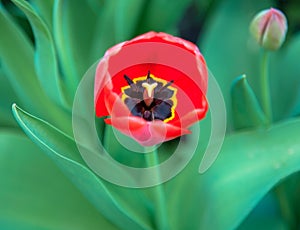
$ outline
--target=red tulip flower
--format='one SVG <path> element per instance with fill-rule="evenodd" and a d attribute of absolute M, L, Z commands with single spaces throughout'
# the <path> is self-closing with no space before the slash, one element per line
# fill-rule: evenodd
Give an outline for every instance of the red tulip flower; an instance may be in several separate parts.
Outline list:
<path fill-rule="evenodd" d="M 119 44 L 109 49 L 99 63 L 96 72 L 94 98 L 96 117 L 110 116 L 104 120 L 106 123 L 111 125 L 124 134 L 130 136 L 143 146 L 150 146 L 173 139 L 180 136 L 191 133 L 188 129 L 191 125 L 204 117 L 207 111 L 208 107 L 205 95 L 206 95 L 208 77 L 206 64 L 196 45 L 180 38 L 169 35 L 165 33 L 148 32 L 131 40 Z"/>

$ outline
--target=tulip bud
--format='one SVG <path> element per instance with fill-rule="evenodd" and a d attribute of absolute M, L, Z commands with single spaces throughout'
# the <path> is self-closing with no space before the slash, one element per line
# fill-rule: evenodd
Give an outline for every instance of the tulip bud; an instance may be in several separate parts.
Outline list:
<path fill-rule="evenodd" d="M 258 13 L 254 18 L 251 23 L 250 28 L 251 33 L 259 44 L 264 48 L 268 50 L 277 50 L 282 44 L 284 42 L 287 30 L 287 20 L 284 14 L 280 11 L 271 7 L 270 9 L 264 10 Z"/>

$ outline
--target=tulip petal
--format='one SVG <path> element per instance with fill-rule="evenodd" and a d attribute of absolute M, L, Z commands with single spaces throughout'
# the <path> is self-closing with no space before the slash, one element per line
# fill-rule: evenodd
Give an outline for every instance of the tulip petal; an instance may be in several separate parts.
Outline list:
<path fill-rule="evenodd" d="M 112 125 L 118 129 L 123 130 L 123 132 L 127 132 L 129 135 L 131 132 L 135 132 L 138 131 L 147 125 L 147 122 L 143 119 L 138 117 L 132 116 L 124 116 L 122 117 L 114 117 L 105 119 L 105 122 L 108 124 Z"/>
<path fill-rule="evenodd" d="M 164 141 L 167 141 L 178 137 L 186 134 L 190 134 L 191 132 L 190 130 L 183 128 L 167 123 L 157 120 L 158 121 L 154 121 L 152 125 L 152 134 L 159 135 L 159 133 L 163 133 L 166 132 Z"/>
<path fill-rule="evenodd" d="M 113 92 L 108 92 L 106 88 L 105 90 L 104 90 L 106 94 L 105 100 L 105 104 L 108 112 L 111 116 L 119 117 L 128 116 L 131 114 L 128 108 L 125 104 L 117 94 Z"/>
<path fill-rule="evenodd" d="M 108 68 L 108 63 L 107 58 L 104 57 L 99 63 L 96 70 L 96 74 L 94 88 L 94 99 L 96 116 L 100 117 L 109 115 L 109 113 L 105 105 L 105 95 L 104 91 L 106 87 L 106 89 L 111 89 L 112 87 L 111 76 L 109 75 Z"/>
<path fill-rule="evenodd" d="M 150 122 L 146 121 L 140 117 L 132 116 L 126 116 L 122 117 L 114 117 L 106 119 L 105 120 L 106 123 L 111 125 L 117 129 L 122 133 L 128 136 L 130 136 L 139 143 L 144 146 L 151 146 L 170 140 L 183 135 L 192 133 L 189 130 L 180 128 L 180 127 L 169 124 L 159 120 L 157 120 Z"/>
<path fill-rule="evenodd" d="M 197 121 L 203 118 L 207 110 L 207 102 L 205 96 L 207 89 L 208 73 L 205 61 L 202 55 L 199 51 L 196 45 L 183 39 L 179 38 L 163 33 L 149 32 L 133 39 L 119 44 L 109 49 L 98 65 L 95 80 L 95 104 L 96 116 L 110 116 L 105 122 L 113 126 L 124 134 L 130 136 L 142 145 L 147 146 L 154 145 L 190 133 L 187 128 Z M 130 87 L 130 81 L 135 82 L 140 81 L 150 73 L 159 83 L 165 85 L 169 83 L 176 93 L 172 101 L 174 106 L 171 119 L 147 121 L 142 117 L 144 112 L 132 114 L 132 110 L 128 107 L 128 103 L 124 102 L 122 94 Z M 146 107 L 143 111 L 151 108 Z M 130 98 L 129 94 L 124 95 Z M 161 108 L 157 108 L 161 113 Z"/>
<path fill-rule="evenodd" d="M 204 109 L 197 109 L 195 110 L 190 112 L 184 116 L 179 120 L 176 121 L 175 125 L 181 126 L 187 128 L 194 124 L 196 122 L 203 118 L 205 116 L 206 110 Z"/>
<path fill-rule="evenodd" d="M 208 108 L 208 104 L 205 98 L 202 102 L 203 102 L 203 107 L 201 108 L 195 109 L 181 117 L 180 119 L 176 120 L 173 124 L 176 126 L 187 128 L 188 128 L 196 122 L 204 118 L 206 114 Z"/>

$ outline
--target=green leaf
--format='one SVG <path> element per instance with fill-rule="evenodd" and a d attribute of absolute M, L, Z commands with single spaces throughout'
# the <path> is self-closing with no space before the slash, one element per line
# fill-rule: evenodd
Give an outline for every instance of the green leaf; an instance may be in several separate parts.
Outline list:
<path fill-rule="evenodd" d="M 179 0 L 174 0 L 171 5 L 170 2 L 166 0 L 150 0 L 152 1 L 147 1 L 144 7 L 144 12 L 140 16 L 140 21 L 138 29 L 138 33 L 144 33 L 153 30 L 158 32 L 162 31 L 172 33 L 177 33 L 177 26 L 179 22 L 186 10 L 189 5 L 192 1 L 190 0 L 183 1 Z"/>
<path fill-rule="evenodd" d="M 252 128 L 261 126 L 266 124 L 265 116 L 250 85 L 247 83 L 246 75 L 242 75 L 236 79 L 233 83 L 231 91 L 232 103 L 232 109 L 234 125 L 235 129 Z"/>
<path fill-rule="evenodd" d="M 27 137 L 18 132 L 0 130 L 0 137 L 0 200 L 1 204 L 0 209 L 0 229 L 56 229 L 60 230 L 67 229 L 72 229 L 76 230 L 85 229 L 117 229 L 114 225 L 106 220 L 82 195 L 77 189 L 61 172 L 54 163 L 49 160 Z"/>
<path fill-rule="evenodd" d="M 116 44 L 132 38 L 137 35 L 137 28 L 141 20 L 144 16 L 143 12 L 147 2 L 144 0 L 130 0 L 126 1 L 120 0 L 114 1 L 105 1 L 97 18 L 97 23 L 94 32 L 94 38 L 93 43 L 90 50 L 92 59 L 95 61 L 102 57 L 105 51 L 109 48 Z"/>
<path fill-rule="evenodd" d="M 62 80 L 59 75 L 57 56 L 52 36 L 47 26 L 37 13 L 32 7 L 29 3 L 23 0 L 12 0 L 24 13 L 27 17 L 32 27 L 35 38 L 36 49 L 35 54 L 35 67 L 37 75 L 43 88 L 48 96 L 56 102 L 64 105 L 67 103 L 65 95 L 63 91 L 63 84 Z"/>
<path fill-rule="evenodd" d="M 37 0 L 30 0 L 30 2 L 32 5 L 32 6 L 46 24 L 48 29 L 52 32 L 53 28 L 53 14 L 54 0 L 45 0 L 41 1 Z"/>
<path fill-rule="evenodd" d="M 95 27 L 92 45 L 90 48 L 90 54 L 91 58 L 95 61 L 102 57 L 107 49 L 120 42 L 124 42 L 121 40 L 117 41 L 117 34 L 120 33 L 116 31 L 118 30 L 117 23 L 119 23 L 115 20 L 119 17 L 117 15 L 119 11 L 115 9 L 119 9 L 118 5 L 118 1 L 106 1 L 103 5 L 101 9 L 101 13 L 99 13 L 99 17 L 97 19 L 96 27 Z M 126 25 L 126 29 L 128 25 Z M 133 15 L 135 14 L 134 12 Z"/>
<path fill-rule="evenodd" d="M 63 74 L 64 74 L 66 85 L 68 88 L 69 94 L 73 97 L 80 80 L 83 75 L 90 65 L 98 59 L 92 59 L 90 53 L 93 42 L 96 25 L 99 15 L 102 15 L 102 8 L 95 12 L 88 4 L 84 4 L 80 1 L 62 0 L 55 0 L 54 9 L 54 13 L 55 17 L 53 18 L 54 34 L 54 38 Z M 103 54 L 101 50 L 97 49 L 99 57 Z M 101 45 L 101 40 L 96 42 Z M 114 2 L 113 0 L 108 2 Z"/>
<path fill-rule="evenodd" d="M 267 130 L 261 130 L 245 132 L 237 132 L 226 137 L 220 153 L 216 161 L 209 170 L 202 174 L 197 174 L 199 165 L 205 146 L 203 140 L 207 134 L 203 133 L 196 155 L 186 168 L 175 178 L 169 182 L 168 199 L 168 206 L 173 215 L 174 226 L 178 229 L 232 229 L 238 226 L 241 222 L 266 194 L 273 187 L 282 179 L 300 170 L 300 119 L 294 119 L 277 125 Z M 190 194 L 184 200 L 175 198 L 184 194 Z M 181 207 L 179 211 L 176 207 Z"/>
<path fill-rule="evenodd" d="M 2 33 L 0 47 L 0 54 L 1 66 L 3 70 L 4 74 L 10 82 L 18 96 L 23 101 L 27 104 L 27 108 L 35 110 L 38 108 L 39 98 L 36 98 L 36 95 L 40 95 L 44 99 L 42 90 L 39 86 L 34 69 L 34 55 L 33 46 L 29 39 L 17 25 L 3 7 L 0 7 L 0 25 Z"/>
<path fill-rule="evenodd" d="M 269 229 L 276 230 L 282 230 L 286 229 L 286 230 L 290 229 L 285 221 L 282 217 L 278 206 L 278 202 L 272 193 L 270 193 L 265 197 L 264 197 L 258 205 L 253 209 L 249 215 L 245 220 L 237 229 L 240 230 L 254 230 L 252 229 L 261 230 Z"/>
<path fill-rule="evenodd" d="M 147 205 L 144 198 L 139 190 L 130 189 L 117 186 L 104 181 L 99 178 L 89 169 L 85 165 L 78 151 L 75 141 L 49 124 L 27 113 L 14 105 L 13 110 L 16 119 L 27 135 L 44 150 L 48 155 L 62 170 L 100 212 L 107 218 L 115 223 L 119 227 L 122 229 L 150 229 L 151 223 L 149 214 L 147 209 Z"/>
<path fill-rule="evenodd" d="M 0 56 L 1 66 L 4 75 L 9 81 L 16 94 L 26 109 L 29 109 L 37 113 L 45 119 L 49 120 L 67 133 L 71 133 L 70 120 L 64 111 L 56 105 L 47 97 L 42 89 L 35 73 L 33 59 L 34 61 L 34 52 L 32 44 L 24 33 L 17 25 L 3 7 L 0 7 L 0 25 L 2 33 L 0 47 Z"/>
<path fill-rule="evenodd" d="M 273 104 L 273 109 L 275 116 L 276 121 L 280 118 L 285 118 L 289 117 L 293 115 L 299 115 L 300 111 L 300 78 L 299 74 L 300 70 L 299 62 L 298 62 L 300 50 L 300 33 L 298 33 L 281 49 L 277 52 L 273 54 L 270 64 L 271 69 L 270 74 L 271 89 L 273 90 L 272 99 Z"/>
<path fill-rule="evenodd" d="M 123 164 L 127 166 L 130 166 L 136 168 L 140 168 L 147 167 L 146 160 L 144 154 L 139 153 L 144 151 L 143 147 L 138 145 L 132 138 L 124 136 L 124 135 L 119 133 L 119 131 L 114 129 L 111 125 L 105 125 L 105 133 L 103 143 L 103 145 L 105 148 L 114 159 Z M 116 133 L 118 133 L 118 135 L 122 135 L 122 139 L 126 138 L 126 142 L 121 143 L 120 142 L 118 138 L 115 137 Z M 126 146 L 133 146 L 137 147 L 135 148 L 137 152 L 132 151 L 128 148 L 122 145 L 126 143 Z"/>
<path fill-rule="evenodd" d="M 86 1 L 88 5 L 89 5 L 92 10 L 93 8 L 94 13 L 97 14 L 99 10 L 104 4 L 105 0 L 88 0 Z"/>
<path fill-rule="evenodd" d="M 1 127 L 5 126 L 6 127 L 15 126 L 17 125 L 12 115 L 11 110 L 11 104 L 16 101 L 19 101 L 6 77 L 4 75 L 0 67 L 0 99 L 1 97 L 0 104 L 0 125 Z"/>
<path fill-rule="evenodd" d="M 131 39 L 135 34 L 137 26 L 139 25 L 140 20 L 141 16 L 143 19 L 142 10 L 143 10 L 146 3 L 146 1 L 144 0 L 126 0 L 128 1 L 121 0 L 117 0 L 115 17 L 115 21 L 116 41 L 120 42 Z"/>
<path fill-rule="evenodd" d="M 232 112 L 230 108 L 230 103 L 231 99 L 230 92 L 231 85 L 234 78 L 244 72 L 248 76 L 252 76 L 248 80 L 258 98 L 260 98 L 259 89 L 259 47 L 251 39 L 249 32 L 249 25 L 254 15 L 261 10 L 265 8 L 271 7 L 271 1 L 255 1 L 247 0 L 243 1 L 229 0 L 225 0 L 216 6 L 215 11 L 211 14 L 204 27 L 203 32 L 198 39 L 200 39 L 198 43 L 212 73 L 213 73 L 219 84 L 223 93 L 228 115 L 227 118 L 228 131 L 233 130 L 233 125 Z"/>

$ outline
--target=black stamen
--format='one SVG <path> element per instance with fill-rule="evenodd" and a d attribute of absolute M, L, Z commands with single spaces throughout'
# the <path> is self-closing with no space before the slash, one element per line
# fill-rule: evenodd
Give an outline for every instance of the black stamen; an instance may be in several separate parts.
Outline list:
<path fill-rule="evenodd" d="M 163 91 L 161 90 L 165 89 L 170 86 L 170 85 L 174 83 L 174 80 L 172 80 L 170 81 L 161 88 L 160 88 L 158 92 Z"/>
<path fill-rule="evenodd" d="M 124 77 L 128 84 L 134 91 L 138 91 L 138 89 L 135 83 L 126 75 L 124 75 Z"/>
<path fill-rule="evenodd" d="M 150 83 L 151 80 L 150 71 L 149 69 L 148 72 L 146 82 L 149 83 Z"/>
<path fill-rule="evenodd" d="M 148 70 L 147 79 L 151 78 L 150 77 L 150 70 Z"/>
<path fill-rule="evenodd" d="M 149 69 L 145 80 L 136 80 L 134 81 L 124 74 L 124 78 L 129 86 L 125 89 L 123 93 L 127 96 L 124 101 L 127 106 L 130 110 L 133 115 L 141 117 L 147 121 L 160 120 L 164 121 L 166 119 L 172 117 L 172 110 L 173 102 L 171 98 L 174 94 L 174 89 L 167 88 L 174 83 L 174 80 L 171 80 L 164 85 L 159 81 L 151 77 L 150 71 Z M 149 85 L 156 84 L 152 93 L 153 93 L 150 103 L 147 98 L 144 97 L 144 94 L 147 87 L 143 87 L 143 83 L 147 82 Z"/>
<path fill-rule="evenodd" d="M 134 84 L 134 82 L 126 75 L 124 75 L 125 80 L 127 81 L 128 85 L 130 85 L 130 86 Z"/>

